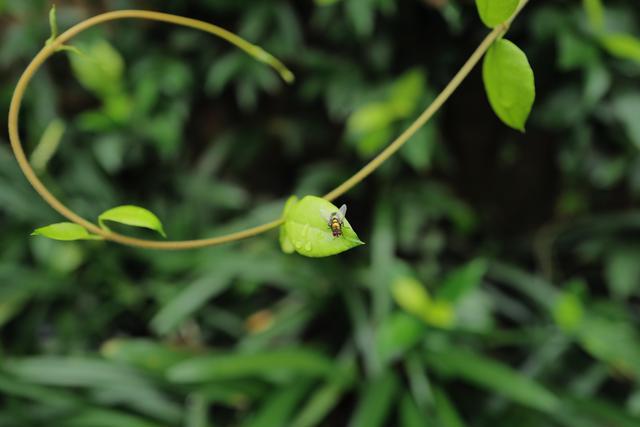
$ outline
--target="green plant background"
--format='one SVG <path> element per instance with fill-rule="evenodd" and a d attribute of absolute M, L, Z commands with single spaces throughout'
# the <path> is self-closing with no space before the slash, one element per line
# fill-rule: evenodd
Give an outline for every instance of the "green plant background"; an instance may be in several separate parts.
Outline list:
<path fill-rule="evenodd" d="M 138 250 L 98 241 L 64 243 L 28 236 L 34 228 L 61 220 L 28 185 L 11 154 L 5 132 L 0 139 L 0 426 L 146 427 L 151 426 L 366 426 L 532 426 L 640 426 L 640 240 L 640 56 L 637 39 L 602 44 L 579 1 L 532 0 L 508 34 L 527 54 L 536 74 L 537 98 L 525 135 L 507 128 L 493 115 L 483 91 L 481 70 L 477 68 L 439 114 L 390 162 L 336 203 L 349 205 L 349 220 L 367 245 L 325 260 L 282 254 L 276 231 L 243 242 L 205 250 L 166 252 Z M 69 61 L 66 52 L 54 56 L 31 83 L 22 112 L 21 131 L 28 150 L 41 149 L 32 160 L 51 189 L 82 216 L 93 218 L 110 207 L 129 203 L 148 207 L 162 219 L 170 239 L 189 239 L 224 233 L 277 218 L 288 195 L 323 194 L 356 171 L 424 108 L 487 33 L 471 0 L 183 1 L 57 1 L 60 29 L 103 11 L 126 8 L 148 8 L 210 21 L 236 32 L 284 60 L 298 76 L 294 86 L 285 86 L 272 71 L 216 38 L 190 30 L 148 22 L 120 21 L 85 33 L 73 42 L 87 55 Z M 49 36 L 47 1 L 0 0 L 0 115 L 4 118 L 19 74 Z M 631 0 L 606 2 L 605 31 L 640 36 L 640 3 Z M 152 231 L 113 228 L 153 238 Z"/>

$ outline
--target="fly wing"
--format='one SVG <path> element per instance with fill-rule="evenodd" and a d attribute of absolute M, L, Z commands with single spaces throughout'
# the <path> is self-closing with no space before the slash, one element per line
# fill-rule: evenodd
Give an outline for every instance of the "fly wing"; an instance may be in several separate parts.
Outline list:
<path fill-rule="evenodd" d="M 339 212 L 337 213 L 341 221 L 345 219 L 346 215 L 347 208 L 346 204 L 344 204 L 339 208 Z"/>
<path fill-rule="evenodd" d="M 330 212 L 324 209 L 320 209 L 320 214 L 323 219 L 328 222 L 330 222 L 332 215 Z"/>

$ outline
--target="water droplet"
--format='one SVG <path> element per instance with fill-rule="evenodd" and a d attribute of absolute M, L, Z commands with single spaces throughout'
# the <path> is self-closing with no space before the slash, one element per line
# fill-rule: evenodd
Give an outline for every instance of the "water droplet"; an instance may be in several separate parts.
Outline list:
<path fill-rule="evenodd" d="M 295 247 L 299 249 L 303 246 L 303 245 L 302 241 L 296 241 L 295 243 Z"/>
<path fill-rule="evenodd" d="M 311 243 L 309 242 L 307 242 L 304 248 L 307 251 L 311 251 L 312 247 Z"/>
<path fill-rule="evenodd" d="M 306 238 L 308 233 L 309 225 L 310 224 L 305 224 L 301 233 L 303 237 L 305 237 Z"/>

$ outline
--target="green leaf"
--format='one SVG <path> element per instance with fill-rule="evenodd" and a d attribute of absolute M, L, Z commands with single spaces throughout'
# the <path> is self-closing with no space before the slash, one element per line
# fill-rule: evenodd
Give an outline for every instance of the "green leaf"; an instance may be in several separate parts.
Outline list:
<path fill-rule="evenodd" d="M 292 348 L 279 350 L 267 351 L 255 354 L 242 354 L 236 353 L 204 356 L 190 359 L 179 364 L 169 370 L 168 377 L 171 381 L 182 383 L 197 383 L 249 377 L 264 377 L 268 378 L 275 375 L 283 375 L 291 377 L 304 376 L 310 377 L 315 376 L 329 376 L 336 373 L 335 366 L 332 361 L 321 354 L 310 350 Z"/>
<path fill-rule="evenodd" d="M 127 225 L 146 228 L 156 231 L 161 235 L 166 238 L 166 236 L 162 224 L 156 215 L 146 209 L 137 206 L 129 205 L 125 205 L 110 209 L 102 213 L 98 218 L 100 226 L 105 230 L 109 230 L 107 226 L 103 223 L 106 221 L 111 221 Z"/>
<path fill-rule="evenodd" d="M 357 138 L 370 133 L 379 131 L 387 127 L 396 119 L 395 115 L 397 107 L 386 102 L 372 102 L 363 106 L 354 112 L 349 118 L 347 124 L 347 132 Z"/>
<path fill-rule="evenodd" d="M 439 388 L 434 388 L 433 392 L 434 396 L 435 406 L 437 410 L 437 416 L 441 426 L 444 427 L 467 427 L 458 411 L 444 391 Z"/>
<path fill-rule="evenodd" d="M 424 323 L 414 317 L 402 312 L 396 312 L 385 318 L 377 331 L 376 340 L 376 344 L 377 350 L 382 360 L 390 360 L 401 355 L 419 342 L 424 335 L 425 331 Z"/>
<path fill-rule="evenodd" d="M 395 400 L 395 396 L 399 386 L 397 378 L 391 372 L 387 372 L 366 385 L 354 413 L 353 417 L 349 423 L 349 427 L 378 427 L 391 424 L 385 422 L 389 412 Z"/>
<path fill-rule="evenodd" d="M 284 224 L 285 230 L 285 235 L 293 245 L 295 251 L 302 255 L 310 257 L 324 257 L 334 255 L 363 244 L 356 234 L 346 218 L 343 220 L 342 235 L 334 238 L 326 216 L 338 212 L 338 208 L 331 203 L 321 198 L 312 196 L 307 196 L 291 207 L 286 215 Z"/>
<path fill-rule="evenodd" d="M 438 293 L 439 297 L 451 302 L 456 302 L 478 286 L 481 282 L 488 269 L 488 264 L 485 260 L 478 258 L 455 270 L 447 276 Z"/>
<path fill-rule="evenodd" d="M 341 397 L 345 392 L 346 386 L 340 381 L 330 381 L 314 392 L 305 405 L 300 410 L 297 416 L 292 422 L 291 427 L 310 427 L 317 426 L 338 403 Z"/>
<path fill-rule="evenodd" d="M 123 89 L 123 84 L 122 79 L 125 67 L 123 58 L 117 50 L 104 39 L 97 39 L 92 42 L 81 45 L 82 55 L 70 55 L 69 58 L 71 62 L 72 69 L 76 77 L 83 86 L 101 98 L 105 99 L 115 94 L 121 93 Z"/>
<path fill-rule="evenodd" d="M 495 113 L 507 125 L 517 130 L 524 131 L 524 127 L 535 99 L 535 87 L 533 71 L 530 66 L 526 56 L 516 45 L 505 39 L 495 41 L 486 54 L 483 65 L 483 79 L 489 101 Z"/>
<path fill-rule="evenodd" d="M 397 118 L 406 118 L 413 113 L 424 96 L 426 85 L 426 81 L 424 73 L 419 69 L 412 69 L 405 73 L 392 84 L 389 102 Z"/>
<path fill-rule="evenodd" d="M 108 341 L 103 344 L 101 348 L 101 354 L 107 359 L 129 365 L 149 371 L 159 373 L 163 373 L 171 367 L 180 362 L 190 357 L 190 352 L 184 349 L 161 344 L 157 342 L 145 339 L 124 339 L 116 338 Z"/>
<path fill-rule="evenodd" d="M 74 413 L 67 418 L 63 425 L 66 427 L 110 427 L 114 426 L 125 427 L 162 427 L 164 423 L 160 423 L 152 422 L 142 417 L 136 416 L 118 411 L 93 408 L 86 408 Z"/>
<path fill-rule="evenodd" d="M 582 347 L 594 357 L 603 361 L 615 368 L 618 372 L 639 377 L 640 373 L 640 338 L 634 326 L 628 321 L 620 319 L 612 319 L 596 313 L 586 313 L 578 333 Z"/>
<path fill-rule="evenodd" d="M 583 0 L 583 6 L 587 15 L 589 22 L 593 29 L 599 32 L 603 30 L 604 26 L 604 7 L 601 0 Z"/>
<path fill-rule="evenodd" d="M 476 0 L 476 5 L 481 19 L 486 26 L 490 28 L 493 28 L 508 20 L 513 14 L 517 8 L 520 0 Z"/>
<path fill-rule="evenodd" d="M 600 41 L 605 50 L 610 54 L 621 59 L 630 60 L 637 62 L 640 62 L 640 39 L 629 34 L 620 33 L 618 34 L 611 34 L 605 35 L 600 38 Z"/>
<path fill-rule="evenodd" d="M 41 236 L 56 240 L 64 241 L 85 240 L 102 240 L 101 236 L 90 234 L 87 229 L 77 224 L 68 222 L 62 222 L 38 228 L 31 233 L 32 236 Z"/>
<path fill-rule="evenodd" d="M 523 405 L 549 413 L 557 409 L 560 402 L 556 396 L 540 384 L 503 364 L 476 354 L 457 348 L 450 348 L 446 350 L 432 351 L 427 353 L 427 362 L 436 370 L 447 376 L 463 379 L 477 385 L 491 390 Z"/>
<path fill-rule="evenodd" d="M 295 252 L 295 248 L 293 242 L 289 239 L 285 225 L 280 227 L 279 237 L 280 245 L 283 252 L 289 254 Z M 286 218 L 289 212 L 294 205 L 298 202 L 298 198 L 294 195 L 289 198 L 285 204 L 282 216 L 284 218 Z"/>
<path fill-rule="evenodd" d="M 629 139 L 636 149 L 640 149 L 640 120 L 638 120 L 640 112 L 640 92 L 634 92 L 628 91 L 617 96 L 612 103 L 614 117 L 621 123 Z"/>
<path fill-rule="evenodd" d="M 397 304 L 407 312 L 420 317 L 424 311 L 425 312 L 431 304 L 431 298 L 422 284 L 417 280 L 410 277 L 399 277 L 392 283 L 392 294 Z"/>
<path fill-rule="evenodd" d="M 268 427 L 289 425 L 292 415 L 296 409 L 304 395 L 309 390 L 309 385 L 307 381 L 296 381 L 293 385 L 279 390 L 267 398 L 265 402 L 253 418 L 243 424 L 243 427 Z"/>
<path fill-rule="evenodd" d="M 640 250 L 633 248 L 615 249 L 607 258 L 605 265 L 605 274 L 610 291 L 617 300 L 629 298 L 640 286 L 640 264 L 638 261 L 640 254 Z"/>
<path fill-rule="evenodd" d="M 7 360 L 3 361 L 3 369 L 12 374 L 32 383 L 60 386 L 70 386 L 91 387 L 97 385 L 120 384 L 129 386 L 140 385 L 141 377 L 137 376 L 132 369 L 109 362 L 93 358 L 80 357 L 36 356 L 24 358 Z"/>
<path fill-rule="evenodd" d="M 593 397 L 585 397 L 575 398 L 569 397 L 564 401 L 571 406 L 574 411 L 584 414 L 589 417 L 590 420 L 594 420 L 594 424 L 600 426 L 633 427 L 640 425 L 640 418 L 635 414 L 631 414 L 630 411 L 604 400 Z"/>
<path fill-rule="evenodd" d="M 400 412 L 400 417 L 401 423 L 399 424 L 403 427 L 424 427 L 425 425 L 426 414 L 421 412 L 419 408 L 417 407 L 410 394 L 405 393 L 401 401 L 399 412 Z"/>
<path fill-rule="evenodd" d="M 47 126 L 35 149 L 33 151 L 30 157 L 30 163 L 37 172 L 43 172 L 46 168 L 46 166 L 57 150 L 64 134 L 66 126 L 64 121 L 57 119 L 53 119 Z"/>
<path fill-rule="evenodd" d="M 584 317 L 584 309 L 580 299 L 576 292 L 566 291 L 558 297 L 552 311 L 552 313 L 554 320 L 561 330 L 569 334 L 575 332 L 579 328 Z"/>
<path fill-rule="evenodd" d="M 431 298 L 426 289 L 420 282 L 410 277 L 399 277 L 392 283 L 392 294 L 397 304 L 407 312 L 422 319 L 426 323 L 433 326 L 444 328 L 453 326 L 455 319 L 455 314 L 452 306 L 448 301 L 440 299 L 434 300 Z"/>
<path fill-rule="evenodd" d="M 47 45 L 51 44 L 57 37 L 58 33 L 57 16 L 55 3 L 54 5 L 53 3 L 49 12 L 49 21 L 51 34 L 49 38 L 49 39 L 46 40 L 45 44 Z"/>
<path fill-rule="evenodd" d="M 198 278 L 192 283 L 185 287 L 175 296 L 166 303 L 151 320 L 151 326 L 153 330 L 159 334 L 164 335 L 169 333 L 176 328 L 186 319 L 193 314 L 215 296 L 221 293 L 231 284 L 232 274 L 222 267 L 215 275 L 207 276 Z"/>

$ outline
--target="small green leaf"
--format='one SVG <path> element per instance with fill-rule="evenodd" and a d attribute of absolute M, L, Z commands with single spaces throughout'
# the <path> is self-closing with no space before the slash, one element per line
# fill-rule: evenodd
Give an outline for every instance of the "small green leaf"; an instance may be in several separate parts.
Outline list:
<path fill-rule="evenodd" d="M 56 8 L 55 4 L 50 7 L 51 8 L 49 12 L 49 21 L 51 33 L 49 39 L 47 39 L 45 44 L 48 45 L 52 43 L 57 37 L 58 33 L 57 18 L 56 12 Z"/>
<path fill-rule="evenodd" d="M 488 51 L 484 59 L 483 70 L 484 83 L 489 101 L 495 113 L 507 125 L 517 130 L 524 131 L 524 127 L 535 99 L 535 87 L 533 71 L 530 66 L 526 56 L 516 45 L 506 39 L 500 39 L 495 42 Z"/>
<path fill-rule="evenodd" d="M 407 312 L 422 319 L 426 324 L 442 328 L 447 328 L 453 326 L 455 322 L 455 314 L 452 306 L 450 302 L 443 299 L 432 300 L 425 287 L 418 281 L 410 277 L 400 277 L 392 283 L 392 293 L 395 300 L 398 305 Z"/>
<path fill-rule="evenodd" d="M 82 55 L 71 55 L 69 57 L 74 75 L 83 86 L 104 100 L 115 94 L 121 93 L 123 89 L 123 83 L 122 79 L 125 67 L 124 60 L 121 55 L 113 46 L 103 39 L 98 39 L 90 43 L 85 43 L 81 45 Z"/>
<path fill-rule="evenodd" d="M 56 240 L 64 241 L 85 240 L 101 240 L 102 237 L 90 234 L 85 228 L 77 224 L 68 222 L 62 222 L 38 228 L 32 232 L 31 236 L 41 236 Z"/>
<path fill-rule="evenodd" d="M 561 294 L 558 298 L 553 308 L 552 313 L 555 322 L 562 331 L 568 334 L 575 332 L 579 328 L 584 316 L 584 309 L 581 301 L 578 295 L 573 292 L 568 291 Z"/>
<path fill-rule="evenodd" d="M 310 257 L 323 257 L 337 254 L 357 246 L 364 244 L 357 236 L 346 218 L 343 220 L 342 235 L 338 237 L 334 237 L 328 222 L 327 216 L 339 211 L 336 206 L 324 199 L 312 196 L 306 196 L 296 204 L 291 206 L 285 217 L 284 228 L 285 237 L 292 243 L 295 251 L 302 255 Z"/>
<path fill-rule="evenodd" d="M 424 286 L 418 281 L 410 277 L 400 277 L 393 282 L 392 287 L 392 293 L 395 300 L 398 305 L 407 312 L 419 317 L 423 317 L 423 314 L 428 310 L 432 303 L 431 298 Z"/>
<path fill-rule="evenodd" d="M 295 250 L 293 243 L 289 238 L 285 226 L 281 226 L 279 239 L 281 248 L 284 253 L 290 254 L 296 251 Z M 284 208 L 282 217 L 286 218 L 288 213 L 294 205 L 298 202 L 298 198 L 295 196 L 291 196 L 287 201 Z"/>
<path fill-rule="evenodd" d="M 618 34 L 611 34 L 605 35 L 600 38 L 600 41 L 605 50 L 610 54 L 621 59 L 630 60 L 640 63 L 640 39 L 629 34 L 620 33 Z"/>
<path fill-rule="evenodd" d="M 125 205 L 110 209 L 101 214 L 98 219 L 101 227 L 106 230 L 109 230 L 107 226 L 103 223 L 106 221 L 111 221 L 127 225 L 146 228 L 156 231 L 161 235 L 166 238 L 166 236 L 162 224 L 156 215 L 146 209 L 137 206 L 129 205 Z"/>
<path fill-rule="evenodd" d="M 397 117 L 402 118 L 406 118 L 411 115 L 424 97 L 426 86 L 426 79 L 422 70 L 415 68 L 406 72 L 393 83 L 390 90 L 390 97 L 389 101 Z"/>
<path fill-rule="evenodd" d="M 476 5 L 481 19 L 486 26 L 490 28 L 493 28 L 508 20 L 513 14 L 517 8 L 520 0 L 476 0 Z"/>
<path fill-rule="evenodd" d="M 589 22 L 593 29 L 599 32 L 603 30 L 604 26 L 604 7 L 601 0 L 583 0 L 583 6 L 587 15 Z"/>
<path fill-rule="evenodd" d="M 56 118 L 51 121 L 47 126 L 35 149 L 33 151 L 30 157 L 30 162 L 36 172 L 41 172 L 45 170 L 46 166 L 57 150 L 64 134 L 66 127 L 65 122 Z"/>

